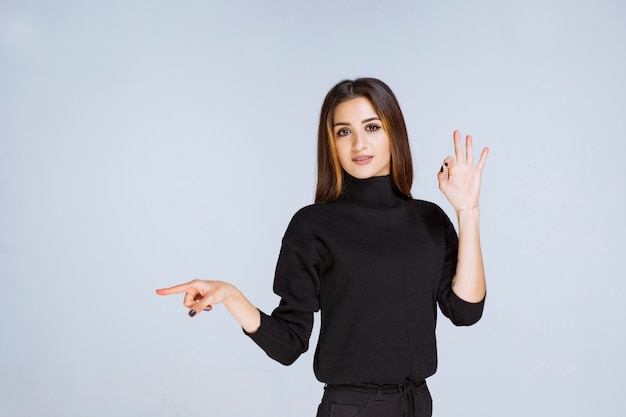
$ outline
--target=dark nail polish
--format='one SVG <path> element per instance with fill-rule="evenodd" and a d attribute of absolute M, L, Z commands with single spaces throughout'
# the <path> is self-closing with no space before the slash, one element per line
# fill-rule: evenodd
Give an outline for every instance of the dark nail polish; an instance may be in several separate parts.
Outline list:
<path fill-rule="evenodd" d="M 206 311 L 207 311 L 207 312 L 212 310 L 212 306 L 208 306 L 202 310 Z"/>
<path fill-rule="evenodd" d="M 448 163 L 446 162 L 443 164 L 447 167 L 448 167 Z"/>
<path fill-rule="evenodd" d="M 442 164 L 440 171 L 440 173 L 443 172 L 444 169 Z"/>
<path fill-rule="evenodd" d="M 196 311 L 192 309 L 191 309 L 188 314 L 189 314 L 190 317 L 194 317 L 196 315 Z"/>

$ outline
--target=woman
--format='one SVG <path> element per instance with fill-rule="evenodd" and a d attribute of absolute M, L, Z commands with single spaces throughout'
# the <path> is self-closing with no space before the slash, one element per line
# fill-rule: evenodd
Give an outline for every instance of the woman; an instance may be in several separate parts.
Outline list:
<path fill-rule="evenodd" d="M 446 157 L 438 175 L 439 187 L 455 209 L 458 218 L 459 238 L 445 213 L 433 203 L 411 199 L 412 162 L 404 119 L 394 94 L 386 84 L 376 79 L 364 78 L 340 82 L 330 90 L 322 106 L 318 135 L 318 179 L 315 204 L 304 208 L 294 215 L 284 236 L 275 274 L 274 292 L 281 297 L 280 305 L 269 315 L 259 311 L 233 285 L 219 281 L 195 281 L 156 291 L 161 295 L 185 293 L 184 303 L 191 317 L 217 303 L 223 303 L 249 336 L 272 358 L 286 365 L 293 363 L 308 347 L 315 312 L 321 309 L 321 328 L 314 361 L 315 376 L 326 385 L 317 416 L 431 416 L 432 404 L 425 379 L 436 371 L 436 345 L 435 340 L 436 306 L 456 325 L 471 325 L 481 318 L 486 289 L 479 237 L 479 196 L 481 176 L 488 150 L 484 149 L 477 164 L 473 165 L 471 136 L 467 136 L 464 156 L 458 131 L 454 132 L 455 157 Z"/>

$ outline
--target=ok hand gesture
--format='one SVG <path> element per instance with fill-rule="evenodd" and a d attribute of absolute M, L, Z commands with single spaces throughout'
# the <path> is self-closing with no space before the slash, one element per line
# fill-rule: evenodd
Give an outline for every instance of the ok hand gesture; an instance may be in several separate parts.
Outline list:
<path fill-rule="evenodd" d="M 454 131 L 453 137 L 454 141 L 455 158 L 450 156 L 446 157 L 438 175 L 439 188 L 457 212 L 461 211 L 474 209 L 478 207 L 481 180 L 483 168 L 485 164 L 488 152 L 488 148 L 484 148 L 481 153 L 480 158 L 476 166 L 473 165 L 473 158 L 472 139 L 470 135 L 466 135 L 465 156 L 462 148 L 459 131 Z"/>

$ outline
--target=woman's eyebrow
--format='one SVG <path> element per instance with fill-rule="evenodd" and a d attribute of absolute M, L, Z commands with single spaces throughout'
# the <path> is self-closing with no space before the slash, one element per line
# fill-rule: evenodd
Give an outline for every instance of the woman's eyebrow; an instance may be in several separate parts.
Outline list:
<path fill-rule="evenodd" d="M 376 120 L 380 121 L 381 119 L 378 117 L 373 117 L 365 119 L 361 122 L 363 124 Z M 344 122 L 337 122 L 333 124 L 333 127 L 340 126 L 350 126 L 350 123 Z"/>

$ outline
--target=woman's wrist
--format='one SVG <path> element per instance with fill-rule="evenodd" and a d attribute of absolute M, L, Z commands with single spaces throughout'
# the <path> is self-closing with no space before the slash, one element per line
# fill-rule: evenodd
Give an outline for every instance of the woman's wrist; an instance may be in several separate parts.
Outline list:
<path fill-rule="evenodd" d="M 459 209 L 455 208 L 455 211 L 457 214 L 458 215 L 462 213 L 478 213 L 479 211 L 479 207 L 477 206 L 474 207 L 462 208 Z"/>
<path fill-rule="evenodd" d="M 247 333 L 251 334 L 256 332 L 260 326 L 260 314 L 258 310 L 244 295 L 241 291 L 232 285 L 223 301 L 224 305 Z"/>
<path fill-rule="evenodd" d="M 456 214 L 457 213 L 473 211 L 478 209 L 478 207 L 474 207 L 476 208 L 459 209 L 455 209 Z"/>
<path fill-rule="evenodd" d="M 455 210 L 459 226 L 460 227 L 464 224 L 468 226 L 474 224 L 477 226 L 479 219 L 480 215 L 478 206 L 473 208 Z"/>

